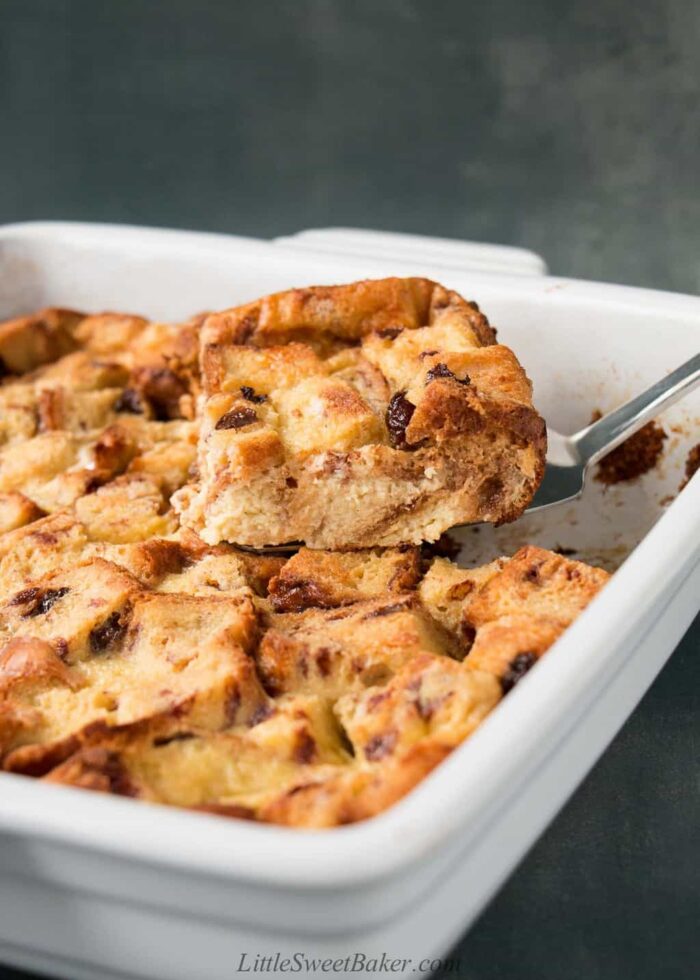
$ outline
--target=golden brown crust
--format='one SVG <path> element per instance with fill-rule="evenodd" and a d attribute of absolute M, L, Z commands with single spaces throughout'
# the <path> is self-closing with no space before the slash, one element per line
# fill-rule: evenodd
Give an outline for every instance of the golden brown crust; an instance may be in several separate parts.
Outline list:
<path fill-rule="evenodd" d="M 205 399 L 198 460 L 200 482 L 175 497 L 184 521 L 212 543 L 226 540 L 253 546 L 299 540 L 312 547 L 345 549 L 433 540 L 453 524 L 482 520 L 499 523 L 516 518 L 527 506 L 542 476 L 546 446 L 545 425 L 532 406 L 530 383 L 510 349 L 497 344 L 488 322 L 473 304 L 427 279 L 390 279 L 278 293 L 246 306 L 208 316 L 201 329 L 201 356 Z M 343 499 L 342 515 L 337 513 L 337 499 Z"/>
<path fill-rule="evenodd" d="M 519 612 L 526 608 L 530 615 L 552 618 L 566 625 L 573 621 L 601 588 L 609 576 L 602 570 L 528 544 L 520 549 L 498 574 L 489 580 L 476 596 L 469 603 L 464 615 L 466 621 L 477 628 L 485 623 Z"/>
<path fill-rule="evenodd" d="M 560 621 L 544 618 L 536 618 L 529 615 L 508 615 L 485 624 L 479 629 L 472 647 L 464 663 L 467 668 L 491 674 L 499 680 L 503 693 L 507 693 L 529 671 L 563 631 L 565 627 Z"/>
<path fill-rule="evenodd" d="M 345 695 L 336 703 L 336 712 L 359 757 L 368 762 L 379 762 L 402 749 L 424 740 L 436 740 L 441 744 L 456 745 L 468 737 L 498 702 L 501 696 L 499 685 L 493 676 L 444 657 L 421 653 L 407 661 L 383 687 Z"/>
<path fill-rule="evenodd" d="M 200 598 L 177 590 L 163 594 L 152 590 L 190 573 L 183 565 L 230 560 L 236 554 L 225 548 L 210 548 L 187 532 L 180 540 L 147 540 L 134 546 L 151 558 L 150 572 L 137 578 L 115 563 L 96 558 L 50 574 L 7 598 L 0 617 L 8 641 L 0 657 L 0 745 L 4 768 L 68 785 L 180 805 L 225 815 L 302 826 L 330 826 L 368 818 L 404 795 L 469 734 L 538 659 L 605 580 L 606 574 L 536 548 L 479 569 L 462 570 L 435 558 L 421 581 L 419 561 L 412 549 L 337 555 L 303 551 L 277 570 L 270 597 L 261 604 L 246 585 Z M 306 597 L 332 596 L 329 609 L 299 601 L 299 611 L 274 611 L 279 582 L 297 583 L 303 577 Z M 54 535 L 76 530 L 69 520 L 61 528 L 54 518 Z M 467 638 L 463 626 L 472 616 L 478 623 Z M 336 594 L 329 593 L 336 575 L 339 581 Z"/>
<path fill-rule="evenodd" d="M 332 608 L 351 604 L 361 599 L 401 593 L 414 589 L 421 577 L 420 556 L 418 548 L 408 548 L 339 553 L 315 551 L 303 548 L 284 565 L 279 574 L 270 581 L 269 592 L 272 607 L 277 612 L 299 612 L 309 608 Z"/>
<path fill-rule="evenodd" d="M 19 317 L 0 323 L 0 381 L 3 375 L 20 375 L 70 352 L 77 346 L 74 337 L 75 328 L 81 318 L 81 314 L 68 310 L 53 308 L 48 308 L 28 316 Z"/>
<path fill-rule="evenodd" d="M 85 789 L 132 797 L 140 796 L 138 789 L 132 781 L 118 754 L 101 747 L 81 749 L 48 773 L 46 777 L 47 782 L 60 783 Z"/>
<path fill-rule="evenodd" d="M 0 493 L 0 534 L 11 531 L 37 520 L 43 516 L 43 511 L 31 500 L 23 494 L 17 491 L 5 493 Z"/>
<path fill-rule="evenodd" d="M 201 317 L 175 327 L 117 313 L 90 315 L 46 311 L 0 327 L 10 365 L 0 385 L 0 765 L 4 770 L 67 785 L 233 817 L 309 827 L 335 826 L 375 815 L 409 791 L 479 724 L 603 585 L 606 574 L 533 547 L 478 569 L 464 570 L 411 546 L 358 548 L 337 553 L 303 548 L 289 560 L 257 556 L 182 526 L 170 503 L 173 493 L 194 497 Z M 540 421 L 530 406 L 529 382 L 476 308 L 427 280 L 394 280 L 284 294 L 205 320 L 204 379 L 204 422 L 210 449 L 233 461 L 250 485 L 260 529 L 270 527 L 270 500 L 257 492 L 269 469 L 318 456 L 318 467 L 305 473 L 298 462 L 280 492 L 298 491 L 311 507 L 312 486 L 325 488 L 336 525 L 361 474 L 367 523 L 383 526 L 372 501 L 382 488 L 416 484 L 416 509 L 435 498 L 424 485 L 428 447 L 448 475 L 461 466 L 455 444 L 488 436 L 489 454 L 529 454 L 536 478 Z M 503 469 L 480 469 L 474 456 L 478 504 L 503 516 L 512 502 Z M 404 389 L 415 407 L 409 418 L 399 402 L 390 434 L 384 419 L 393 396 Z M 396 497 L 397 528 L 411 518 L 410 507 Z M 327 421 L 309 426 L 310 406 L 320 407 Z M 223 471 L 215 488 L 225 495 L 229 476 Z"/>
<path fill-rule="evenodd" d="M 0 651 L 0 693 L 7 694 L 14 688 L 32 686 L 38 684 L 58 684 L 73 689 L 77 688 L 78 682 L 69 667 L 64 662 L 51 644 L 37 638 L 16 636 L 8 642 Z"/>
<path fill-rule="evenodd" d="M 318 829 L 352 823 L 374 816 L 392 805 L 412 789 L 449 755 L 452 746 L 432 742 L 414 744 L 379 767 L 323 776 L 307 782 L 298 782 L 267 802 L 260 810 L 259 819 L 277 824 Z"/>

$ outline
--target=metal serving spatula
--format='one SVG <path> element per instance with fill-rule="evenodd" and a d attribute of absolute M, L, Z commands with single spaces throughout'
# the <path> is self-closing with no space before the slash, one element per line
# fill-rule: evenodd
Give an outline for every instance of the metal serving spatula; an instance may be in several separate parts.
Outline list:
<path fill-rule="evenodd" d="M 644 392 L 574 435 L 565 436 L 548 427 L 548 445 L 545 476 L 527 512 L 538 511 L 575 500 L 583 491 L 587 474 L 593 465 L 664 410 L 676 402 L 700 383 L 700 354 L 697 354 Z M 284 555 L 293 553 L 301 546 L 299 542 L 255 548 L 238 545 L 243 550 L 258 554 Z"/>
<path fill-rule="evenodd" d="M 676 402 L 700 383 L 700 353 L 689 360 L 642 393 L 600 419 L 571 436 L 564 436 L 549 427 L 546 471 L 541 484 L 527 512 L 538 511 L 571 501 L 579 497 L 583 490 L 587 474 L 592 466 L 664 410 Z"/>

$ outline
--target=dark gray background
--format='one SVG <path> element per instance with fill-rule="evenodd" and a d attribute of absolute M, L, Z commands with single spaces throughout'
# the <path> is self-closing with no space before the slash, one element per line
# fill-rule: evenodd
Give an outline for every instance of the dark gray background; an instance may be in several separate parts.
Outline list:
<path fill-rule="evenodd" d="M 272 236 L 312 226 L 347 224 L 525 245 L 543 253 L 556 273 L 696 292 L 700 289 L 699 3 L 695 0 L 494 1 L 425 0 L 142 0 L 0 0 L 0 222 L 51 218 L 127 222 Z M 469 980 L 680 980 L 693 975 L 700 953 L 698 883 L 700 804 L 697 757 L 700 626 L 696 623 L 655 686 L 584 785 L 456 952 Z"/>

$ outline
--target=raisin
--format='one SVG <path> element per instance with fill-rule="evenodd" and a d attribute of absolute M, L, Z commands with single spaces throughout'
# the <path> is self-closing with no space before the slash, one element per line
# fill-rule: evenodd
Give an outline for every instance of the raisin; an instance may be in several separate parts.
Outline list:
<path fill-rule="evenodd" d="M 391 753 L 396 745 L 397 739 L 397 732 L 393 730 L 389 730 L 383 734 L 377 735 L 371 738 L 365 745 L 365 756 L 368 761 L 378 761 Z"/>
<path fill-rule="evenodd" d="M 381 328 L 376 331 L 377 336 L 383 339 L 395 339 L 399 334 L 403 332 L 403 328 L 396 326 L 392 327 Z"/>
<path fill-rule="evenodd" d="M 138 415 L 144 414 L 144 410 L 140 395 L 134 388 L 125 388 L 117 400 L 114 405 L 114 411 L 118 413 L 125 413 Z"/>
<path fill-rule="evenodd" d="M 501 686 L 504 694 L 508 693 L 525 675 L 537 661 L 537 655 L 529 651 L 518 654 L 511 662 L 506 671 L 501 678 Z"/>
<path fill-rule="evenodd" d="M 189 390 L 186 381 L 169 368 L 142 367 L 135 370 L 135 383 L 151 406 L 156 420 L 163 421 L 182 417 L 179 408 L 179 399 Z"/>
<path fill-rule="evenodd" d="M 454 378 L 455 376 L 453 372 L 444 363 L 440 362 L 430 368 L 426 375 L 426 383 L 427 383 L 438 378 Z"/>
<path fill-rule="evenodd" d="M 85 491 L 86 495 L 93 493 L 102 486 L 104 482 L 104 478 L 98 475 L 99 476 L 93 476 L 88 479 L 85 484 Z"/>
<path fill-rule="evenodd" d="M 37 600 L 34 604 L 24 615 L 24 617 L 34 617 L 45 614 L 52 608 L 55 603 L 66 595 L 70 590 L 66 586 L 58 589 L 48 589 L 38 595 Z"/>
<path fill-rule="evenodd" d="M 427 384 L 439 378 L 450 378 L 455 380 L 460 384 L 467 385 L 471 384 L 471 380 L 469 376 L 465 375 L 464 379 L 458 379 L 446 364 L 440 362 L 429 369 L 426 375 L 426 384 Z"/>
<path fill-rule="evenodd" d="M 474 642 L 476 637 L 476 630 L 474 626 L 467 622 L 462 622 L 460 628 L 461 637 L 466 648 L 470 649 Z"/>
<path fill-rule="evenodd" d="M 69 649 L 67 640 L 63 638 L 58 638 L 54 641 L 54 645 L 57 655 L 61 660 L 66 661 L 68 655 Z"/>
<path fill-rule="evenodd" d="M 95 771 L 98 776 L 102 776 L 105 781 L 111 794 L 129 797 L 137 797 L 139 793 L 137 788 L 133 783 L 130 777 L 117 753 L 95 747 L 86 750 L 85 757 L 89 768 L 94 757 L 95 761 Z"/>
<path fill-rule="evenodd" d="M 90 647 L 93 653 L 100 653 L 105 651 L 119 641 L 125 632 L 127 627 L 126 623 L 121 621 L 121 615 L 119 611 L 115 611 L 101 624 L 93 628 L 89 636 L 89 641 Z"/>
<path fill-rule="evenodd" d="M 415 406 L 405 398 L 405 391 L 395 393 L 389 403 L 386 414 L 386 423 L 389 434 L 390 442 L 393 448 L 407 449 L 408 445 L 406 441 L 405 432 L 415 411 Z"/>
<path fill-rule="evenodd" d="M 216 422 L 215 430 L 236 429 L 244 427 L 256 422 L 258 418 L 256 412 L 252 409 L 244 407 L 233 409 L 225 414 Z"/>
<path fill-rule="evenodd" d="M 332 663 L 332 654 L 330 649 L 326 647 L 322 647 L 317 651 L 316 658 L 316 663 L 319 674 L 323 677 L 328 677 L 331 671 Z"/>
<path fill-rule="evenodd" d="M 18 592 L 12 599 L 9 604 L 12 605 L 22 605 L 35 598 L 39 593 L 39 588 L 31 587 Z"/>
<path fill-rule="evenodd" d="M 302 731 L 298 734 L 293 751 L 293 757 L 296 762 L 303 765 L 311 763 L 316 754 L 316 743 L 312 735 L 306 731 Z"/>
<path fill-rule="evenodd" d="M 276 710 L 272 705 L 262 704 L 257 707 L 250 717 L 248 724 L 251 728 L 256 726 L 274 715 Z"/>
<path fill-rule="evenodd" d="M 302 579 L 287 580 L 282 576 L 277 576 L 270 585 L 269 596 L 273 609 L 277 612 L 300 612 L 311 607 L 320 608 L 332 608 L 335 604 L 333 596 L 328 594 L 314 581 Z"/>
<path fill-rule="evenodd" d="M 241 695 L 238 687 L 234 684 L 226 694 L 225 707 L 225 715 L 229 725 L 234 723 L 241 705 Z"/>
<path fill-rule="evenodd" d="M 541 564 L 535 564 L 524 571 L 524 579 L 534 584 L 541 584 L 540 572 Z"/>
<path fill-rule="evenodd" d="M 251 402 L 259 404 L 267 401 L 267 396 L 262 394 L 256 394 L 253 388 L 248 386 L 241 386 L 240 389 L 241 393 L 245 399 Z"/>

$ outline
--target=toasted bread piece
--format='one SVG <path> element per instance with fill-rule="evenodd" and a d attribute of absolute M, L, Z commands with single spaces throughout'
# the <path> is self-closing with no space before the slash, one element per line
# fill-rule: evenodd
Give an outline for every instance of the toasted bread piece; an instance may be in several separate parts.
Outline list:
<path fill-rule="evenodd" d="M 483 625 L 478 631 L 473 645 L 464 662 L 466 667 L 477 671 L 490 673 L 498 679 L 504 693 L 508 693 L 536 663 L 565 629 L 565 624 L 557 620 L 520 614 L 505 616 Z"/>
<path fill-rule="evenodd" d="M 39 519 L 44 513 L 37 505 L 23 494 L 17 491 L 12 491 L 7 493 L 0 493 L 0 534 L 22 527 Z"/>
<path fill-rule="evenodd" d="M 420 556 L 417 548 L 409 547 L 400 549 L 372 550 L 342 553 L 318 551 L 303 548 L 284 565 L 279 574 L 270 582 L 269 593 L 272 606 L 277 612 L 298 612 L 310 608 L 333 608 L 350 604 L 364 599 L 402 593 L 414 589 L 421 577 Z"/>
<path fill-rule="evenodd" d="M 336 698 L 346 691 L 384 682 L 409 659 L 424 651 L 459 656 L 460 647 L 450 635 L 436 624 L 421 605 L 415 593 L 406 593 L 401 596 L 363 601 L 335 610 L 311 609 L 304 613 L 283 614 L 271 618 L 257 655 L 259 671 L 268 690 L 275 694 L 297 691 L 310 691 Z"/>
<path fill-rule="evenodd" d="M 448 560 L 439 557 L 434 559 L 419 585 L 419 594 L 422 602 L 436 620 L 449 630 L 456 633 L 460 633 L 464 616 L 464 611 L 472 599 L 486 583 L 500 571 L 506 563 L 506 559 L 497 559 L 485 566 L 469 569 L 460 568 Z"/>
<path fill-rule="evenodd" d="M 455 746 L 471 734 L 501 698 L 501 688 L 492 674 L 471 669 L 448 658 L 423 653 L 410 659 L 385 686 L 371 688 L 358 694 L 347 694 L 336 702 L 336 712 L 358 756 L 369 762 L 377 762 L 399 750 L 426 739 L 435 740 L 444 745 Z"/>
<path fill-rule="evenodd" d="M 545 617 L 559 621 L 564 627 L 572 622 L 610 577 L 605 571 L 528 544 L 522 548 L 472 597 L 464 611 L 464 620 L 477 629 L 484 624 L 508 615 L 524 612 L 531 616 Z"/>
<path fill-rule="evenodd" d="M 317 778 L 348 770 L 347 756 L 328 736 L 328 721 L 322 704 L 299 699 L 271 714 L 265 720 L 219 732 L 198 728 L 189 720 L 163 717 L 123 726 L 92 728 L 74 741 L 72 752 L 46 775 L 47 781 L 248 819 L 298 781 L 302 772 Z"/>
<path fill-rule="evenodd" d="M 0 323 L 0 380 L 3 376 L 24 374 L 43 364 L 51 361 L 76 349 L 77 344 L 74 338 L 75 329 L 83 315 L 67 309 L 48 308 L 31 315 L 19 317 Z"/>
<path fill-rule="evenodd" d="M 336 770 L 332 772 L 308 773 L 257 809 L 257 818 L 272 823 L 291 826 L 321 829 L 352 823 L 372 817 L 391 806 L 412 789 L 449 755 L 451 747 L 432 741 L 424 741 L 389 756 L 383 763 Z"/>

